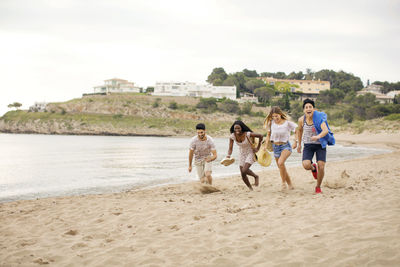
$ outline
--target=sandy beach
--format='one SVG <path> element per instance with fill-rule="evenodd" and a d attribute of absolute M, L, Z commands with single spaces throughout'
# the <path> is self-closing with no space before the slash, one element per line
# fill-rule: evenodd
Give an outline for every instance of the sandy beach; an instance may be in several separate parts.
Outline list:
<path fill-rule="evenodd" d="M 198 183 L 188 183 L 113 194 L 52 198 L 4 203 L 0 203 L 0 266 L 36 266 L 40 265 L 67 266 L 318 266 L 400 266 L 400 134 L 383 134 L 336 134 L 337 143 L 377 147 L 392 149 L 389 153 L 343 162 L 327 162 L 322 194 L 314 194 L 315 181 L 310 173 L 299 167 L 288 169 L 296 190 L 280 192 L 279 171 L 266 169 L 260 175 L 260 186 L 250 193 L 239 176 L 215 180 L 213 185 L 221 191 L 207 194 L 200 192 Z"/>

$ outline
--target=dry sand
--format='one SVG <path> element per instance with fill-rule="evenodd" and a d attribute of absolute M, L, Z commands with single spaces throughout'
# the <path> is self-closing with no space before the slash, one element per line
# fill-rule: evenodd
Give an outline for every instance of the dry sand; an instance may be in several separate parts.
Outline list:
<path fill-rule="evenodd" d="M 280 193 L 280 179 L 278 171 L 266 169 L 260 176 L 260 187 L 249 193 L 239 176 L 215 180 L 215 187 L 221 191 L 208 194 L 201 193 L 196 182 L 115 194 L 41 199 L 0 204 L 0 266 L 35 266 L 47 264 L 55 266 L 317 266 L 400 266 L 400 134 L 363 135 L 337 135 L 338 143 L 349 142 L 358 144 L 391 147 L 395 152 L 350 161 L 327 163 L 323 194 L 314 195 L 315 182 L 310 173 L 299 167 L 288 169 L 297 189 Z"/>

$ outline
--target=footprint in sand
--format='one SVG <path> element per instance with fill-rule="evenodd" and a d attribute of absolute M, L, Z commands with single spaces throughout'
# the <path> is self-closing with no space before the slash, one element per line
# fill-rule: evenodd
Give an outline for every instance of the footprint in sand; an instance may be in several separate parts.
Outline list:
<path fill-rule="evenodd" d="M 33 262 L 41 265 L 45 265 L 49 264 L 49 261 L 44 260 L 40 258 L 33 261 Z"/>
<path fill-rule="evenodd" d="M 72 246 L 71 247 L 72 250 L 75 250 L 81 248 L 89 246 L 85 243 L 77 243 Z"/>
<path fill-rule="evenodd" d="M 341 174 L 341 178 L 346 179 L 350 178 L 350 177 L 347 173 L 345 169 Z"/>
<path fill-rule="evenodd" d="M 78 234 L 78 231 L 76 230 L 70 230 L 67 232 L 63 234 L 67 235 L 71 235 L 74 236 Z"/>

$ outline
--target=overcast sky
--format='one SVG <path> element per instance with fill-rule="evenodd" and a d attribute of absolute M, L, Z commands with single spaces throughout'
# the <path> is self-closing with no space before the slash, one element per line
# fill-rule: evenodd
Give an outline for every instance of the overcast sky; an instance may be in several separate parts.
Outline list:
<path fill-rule="evenodd" d="M 7 105 L 16 101 L 21 102 L 26 109 L 36 101 L 56 102 L 79 97 L 84 93 L 93 91 L 93 86 L 104 84 L 103 80 L 115 77 L 129 80 L 141 87 L 153 86 L 156 81 L 189 81 L 204 83 L 214 67 L 222 67 L 229 73 L 241 71 L 245 68 L 259 72 L 296 71 L 329 69 L 350 72 L 366 81 L 383 81 L 396 82 L 400 80 L 400 0 L 325 1 L 321 0 L 240 1 L 206 0 L 199 1 L 151 0 L 136 1 L 110 0 L 0 0 L 0 76 L 1 80 L 0 115 L 7 111 Z"/>

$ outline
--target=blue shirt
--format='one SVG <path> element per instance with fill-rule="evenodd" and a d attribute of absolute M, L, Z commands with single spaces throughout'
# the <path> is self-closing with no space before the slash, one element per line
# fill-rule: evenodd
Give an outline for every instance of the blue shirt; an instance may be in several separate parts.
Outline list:
<path fill-rule="evenodd" d="M 334 136 L 329 127 L 327 120 L 327 116 L 324 112 L 314 111 L 313 114 L 313 123 L 316 130 L 317 134 L 320 134 L 322 131 L 321 125 L 324 121 L 325 122 L 328 129 L 328 134 L 323 137 L 319 139 L 321 144 L 322 148 L 324 148 L 328 145 L 333 145 L 335 144 L 335 140 Z"/>

